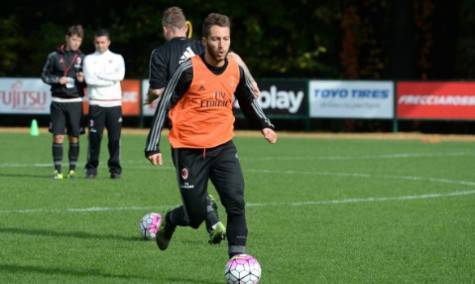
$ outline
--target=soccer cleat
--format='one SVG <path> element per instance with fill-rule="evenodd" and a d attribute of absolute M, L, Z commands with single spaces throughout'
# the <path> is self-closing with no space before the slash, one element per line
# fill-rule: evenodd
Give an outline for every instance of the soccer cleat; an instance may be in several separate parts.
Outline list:
<path fill-rule="evenodd" d="M 67 173 L 67 178 L 71 179 L 76 178 L 76 174 L 75 170 L 69 170 L 68 175 Z"/>
<path fill-rule="evenodd" d="M 176 227 L 175 225 L 170 224 L 169 220 L 169 216 L 170 212 L 169 210 L 162 219 L 158 232 L 156 235 L 156 242 L 160 250 L 166 250 L 168 246 Z"/>
<path fill-rule="evenodd" d="M 64 177 L 62 173 L 57 171 L 56 169 L 53 174 L 53 179 L 57 180 L 61 180 L 65 178 Z"/>
<path fill-rule="evenodd" d="M 208 194 L 208 197 L 212 206 L 212 208 L 216 211 L 216 215 L 217 213 L 218 207 L 216 202 L 214 198 L 211 194 Z"/>
<path fill-rule="evenodd" d="M 120 179 L 121 178 L 121 174 L 119 173 L 111 173 L 110 176 L 111 179 Z"/>
<path fill-rule="evenodd" d="M 220 221 L 214 225 L 213 226 L 211 231 L 209 235 L 210 238 L 208 242 L 210 244 L 218 244 L 223 240 L 225 239 L 226 235 L 226 230 L 224 225 Z"/>
<path fill-rule="evenodd" d="M 85 178 L 88 179 L 95 179 L 97 174 L 98 173 L 94 170 L 87 169 L 86 172 Z"/>

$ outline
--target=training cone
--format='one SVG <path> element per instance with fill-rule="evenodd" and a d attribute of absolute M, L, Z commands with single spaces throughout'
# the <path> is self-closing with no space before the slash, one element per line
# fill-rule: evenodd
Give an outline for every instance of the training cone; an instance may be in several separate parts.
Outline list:
<path fill-rule="evenodd" d="M 36 119 L 33 119 L 31 123 L 30 131 L 30 135 L 33 136 L 39 136 L 40 133 L 39 132 L 38 124 Z"/>

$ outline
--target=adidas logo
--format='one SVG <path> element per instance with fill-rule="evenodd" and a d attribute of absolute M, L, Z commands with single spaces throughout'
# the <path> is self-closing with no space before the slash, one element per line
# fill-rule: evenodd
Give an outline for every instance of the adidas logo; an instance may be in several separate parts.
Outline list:
<path fill-rule="evenodd" d="M 179 64 L 183 63 L 183 62 L 192 57 L 196 55 L 195 54 L 191 48 L 192 47 L 187 47 L 183 54 L 182 55 L 179 60 Z"/>
<path fill-rule="evenodd" d="M 198 90 L 199 91 L 205 91 L 205 87 L 202 85 L 201 84 Z"/>

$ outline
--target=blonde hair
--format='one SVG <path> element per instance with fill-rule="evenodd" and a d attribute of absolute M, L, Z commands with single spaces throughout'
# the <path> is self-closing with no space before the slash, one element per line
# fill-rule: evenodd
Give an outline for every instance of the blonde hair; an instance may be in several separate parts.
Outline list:
<path fill-rule="evenodd" d="M 165 10 L 162 17 L 162 26 L 167 27 L 175 29 L 182 29 L 186 27 L 186 18 L 181 8 L 174 6 Z"/>

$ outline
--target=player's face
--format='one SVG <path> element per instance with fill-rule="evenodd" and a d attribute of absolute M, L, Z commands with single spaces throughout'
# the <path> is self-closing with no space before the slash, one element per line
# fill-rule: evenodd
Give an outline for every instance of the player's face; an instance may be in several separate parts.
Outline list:
<path fill-rule="evenodd" d="M 229 51 L 231 41 L 230 38 L 230 27 L 223 27 L 215 25 L 210 28 L 209 36 L 204 38 L 204 43 L 209 60 L 210 59 L 215 62 L 207 62 L 217 66 L 222 66 L 227 55 Z"/>
<path fill-rule="evenodd" d="M 66 36 L 66 43 L 67 49 L 74 51 L 77 51 L 81 45 L 82 41 L 82 38 L 77 35 L 73 35 L 69 36 Z"/>
<path fill-rule="evenodd" d="M 97 36 L 99 37 L 95 37 L 94 42 L 95 48 L 97 52 L 102 53 L 103 53 L 108 50 L 108 49 L 110 45 L 110 41 L 108 37 L 106 36 Z"/>

